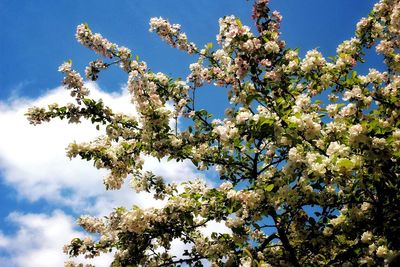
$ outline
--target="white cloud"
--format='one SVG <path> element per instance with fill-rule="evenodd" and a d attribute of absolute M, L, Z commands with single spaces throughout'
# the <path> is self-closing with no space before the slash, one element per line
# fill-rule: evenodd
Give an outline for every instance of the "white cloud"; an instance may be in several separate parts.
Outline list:
<path fill-rule="evenodd" d="M 69 161 L 65 154 L 65 149 L 72 140 L 83 141 L 89 141 L 99 134 L 89 122 L 83 122 L 79 124 L 68 124 L 64 121 L 55 120 L 50 123 L 38 126 L 29 125 L 24 114 L 31 105 L 44 106 L 56 102 L 67 102 L 72 99 L 63 88 L 59 87 L 51 91 L 46 95 L 36 100 L 15 100 L 10 104 L 0 102 L 0 123 L 4 126 L 0 143 L 0 166 L 3 172 L 6 182 L 15 187 L 20 195 L 32 201 L 42 198 L 59 201 L 64 199 L 62 190 L 71 189 L 77 194 L 91 196 L 102 190 L 102 186 L 97 177 L 102 176 L 100 172 L 95 170 L 90 164 L 86 164 L 78 160 Z M 129 103 L 129 97 L 124 94 L 113 96 L 100 92 L 93 84 L 91 90 L 95 95 L 113 103 L 117 107 L 122 107 Z"/>
<path fill-rule="evenodd" d="M 214 220 L 207 222 L 206 227 L 205 227 L 200 230 L 203 235 L 210 237 L 213 232 L 222 233 L 232 233 L 231 229 L 227 227 L 223 221 L 218 222 Z"/>
<path fill-rule="evenodd" d="M 104 267 L 109 266 L 113 258 L 113 254 L 103 254 L 93 259 L 85 259 L 82 257 L 74 258 L 70 258 L 62 252 L 62 247 L 75 237 L 82 237 L 84 234 L 76 229 L 74 219 L 60 210 L 55 210 L 50 215 L 46 214 L 23 213 L 11 213 L 7 219 L 16 226 L 17 230 L 14 234 L 4 234 L 0 232 L 0 250 L 3 256 L 0 256 L 0 266 L 18 267 L 33 266 L 48 267 L 59 266 L 63 266 L 64 262 L 71 260 L 77 263 L 91 263 L 98 267 Z M 181 257 L 185 249 L 190 249 L 192 245 L 184 243 L 176 238 L 171 245 L 171 252 L 179 258 Z M 221 227 L 220 223 L 210 222 L 202 233 L 209 235 L 215 230 L 220 229 L 224 232 L 231 232 L 224 226 Z M 204 264 L 209 265 L 206 261 Z"/>
<path fill-rule="evenodd" d="M 83 234 L 74 229 L 74 219 L 60 210 L 56 210 L 51 215 L 41 214 L 37 214 L 27 213 L 29 214 L 14 213 L 10 214 L 8 218 L 17 228 L 16 234 L 6 235 L 0 233 L 0 248 L 4 256 L 0 260 L 0 265 L 3 266 L 17 267 L 34 266 L 46 267 L 63 266 L 65 261 L 70 260 L 67 255 L 62 252 L 63 245 L 67 243 L 73 238 Z M 112 261 L 112 255 L 105 254 L 92 261 L 97 267 L 109 266 Z M 84 262 L 83 258 L 78 258 L 76 262 Z"/>
<path fill-rule="evenodd" d="M 33 201 L 42 199 L 63 205 L 67 205 L 78 211 L 82 210 L 88 212 L 103 213 L 110 210 L 112 206 L 123 205 L 142 204 L 147 206 L 156 204 L 151 200 L 150 195 L 143 194 L 139 196 L 126 186 L 120 191 L 106 193 L 102 180 L 106 173 L 95 169 L 91 163 L 77 159 L 69 160 L 65 154 L 65 148 L 73 141 L 89 141 L 102 134 L 90 122 L 84 121 L 79 124 L 69 124 L 65 121 L 56 120 L 36 126 L 30 125 L 24 115 L 30 106 L 44 106 L 56 102 L 63 104 L 73 100 L 65 89 L 58 87 L 40 98 L 31 100 L 23 99 L 15 99 L 10 103 L 0 102 L 0 124 L 4 126 L 2 132 L 2 137 L 0 141 L 0 170 L 6 183 L 14 187 L 17 191 L 20 197 Z M 165 177 L 169 180 L 184 180 L 196 176 L 196 171 L 190 162 L 168 162 L 163 160 L 160 164 L 156 159 L 146 158 L 145 168 Z M 103 99 L 104 103 L 109 106 L 115 111 L 134 114 L 136 109 L 130 102 L 130 95 L 125 91 L 118 93 L 109 93 L 103 92 L 93 83 L 88 83 L 93 99 Z"/>
<path fill-rule="evenodd" d="M 121 190 L 115 191 L 106 191 L 102 182 L 105 172 L 95 169 L 91 163 L 77 159 L 69 160 L 65 154 L 65 148 L 74 140 L 78 142 L 89 141 L 103 133 L 84 120 L 81 124 L 69 124 L 65 121 L 56 120 L 37 126 L 30 125 L 24 115 L 30 106 L 44 106 L 56 102 L 60 104 L 64 104 L 73 100 L 65 89 L 59 86 L 38 99 L 28 99 L 14 98 L 7 102 L 0 102 L 0 123 L 2 127 L 0 143 L 0 177 L 9 185 L 16 189 L 18 197 L 34 202 L 38 200 L 44 200 L 60 208 L 70 207 L 77 213 L 87 213 L 97 216 L 107 215 L 114 207 L 121 206 L 130 207 L 133 203 L 142 207 L 161 206 L 163 202 L 154 200 L 150 194 L 145 193 L 137 194 L 125 184 Z M 73 228 L 74 220 L 63 212 L 59 210 L 49 214 L 13 213 L 8 218 L 18 229 L 15 233 L 6 235 L 0 232 L 0 266 L 61 266 L 66 259 L 62 252 L 62 246 L 73 237 L 84 235 Z M 178 182 L 198 177 L 206 178 L 197 172 L 191 162 L 159 161 L 150 157 L 146 157 L 144 168 L 164 177 L 169 181 L 174 181 Z M 114 111 L 135 114 L 135 108 L 130 102 L 130 97 L 127 92 L 123 90 L 119 93 L 109 93 L 103 92 L 93 83 L 88 83 L 93 99 L 103 99 L 105 104 L 111 107 Z M 222 232 L 228 231 L 223 224 L 212 223 L 204 231 L 209 235 L 211 230 Z M 177 241 L 173 245 L 175 253 L 181 254 L 186 246 Z M 101 258 L 95 266 L 106 266 Z M 9 256 L 4 258 L 4 253 Z"/>

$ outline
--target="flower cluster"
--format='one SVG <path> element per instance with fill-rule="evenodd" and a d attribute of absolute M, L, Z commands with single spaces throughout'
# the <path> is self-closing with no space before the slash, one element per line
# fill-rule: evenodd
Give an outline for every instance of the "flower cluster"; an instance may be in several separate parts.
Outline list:
<path fill-rule="evenodd" d="M 161 38 L 173 47 L 177 47 L 179 49 L 187 52 L 191 54 L 198 50 L 194 43 L 188 41 L 186 34 L 181 32 L 181 26 L 178 24 L 171 24 L 166 20 L 160 17 L 161 18 L 152 18 L 150 21 L 150 30 L 151 32 L 155 31 Z"/>
<path fill-rule="evenodd" d="M 89 94 L 89 90 L 84 86 L 83 80 L 79 73 L 74 70 L 72 70 L 72 62 L 69 61 L 64 63 L 59 67 L 59 71 L 65 74 L 65 79 L 64 77 L 63 83 L 67 88 L 71 90 L 71 96 L 76 98 L 79 101 L 83 98 Z"/>
<path fill-rule="evenodd" d="M 77 27 L 75 36 L 78 41 L 78 42 L 99 54 L 105 57 L 112 58 L 114 55 L 114 51 L 117 47 L 117 45 L 112 43 L 105 38 L 100 34 L 98 33 L 94 33 L 94 35 L 87 24 L 81 24 L 77 26 Z"/>
<path fill-rule="evenodd" d="M 86 78 L 90 80 L 95 81 L 98 79 L 98 74 L 102 69 L 106 69 L 107 68 L 107 64 L 106 64 L 101 60 L 97 60 L 89 63 L 89 67 L 88 65 L 85 70 L 85 74 Z"/>

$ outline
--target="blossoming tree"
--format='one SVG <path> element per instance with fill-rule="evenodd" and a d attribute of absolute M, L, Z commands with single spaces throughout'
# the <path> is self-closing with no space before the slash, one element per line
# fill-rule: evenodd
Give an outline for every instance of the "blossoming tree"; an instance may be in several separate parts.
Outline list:
<path fill-rule="evenodd" d="M 84 118 L 96 125 L 105 125 L 106 134 L 89 143 L 71 144 L 68 148 L 68 156 L 94 161 L 96 167 L 110 170 L 104 181 L 107 190 L 118 190 L 128 176 L 136 191 L 153 192 L 155 198 L 165 200 L 165 207 L 147 209 L 118 207 L 106 218 L 83 216 L 78 219 L 78 224 L 98 238 L 73 239 L 64 249 L 71 256 L 85 255 L 90 258 L 109 251 L 115 251 L 113 266 L 172 266 L 179 265 L 202 266 L 206 260 L 213 266 L 371 266 L 395 264 L 400 252 L 400 109 L 400 53 L 400 2 L 396 0 L 382 0 L 376 4 L 370 14 L 358 23 L 354 38 L 339 44 L 336 55 L 327 59 L 317 50 L 310 50 L 301 60 L 296 49 L 287 48 L 279 33 L 281 16 L 277 11 L 271 12 L 267 0 L 259 0 L 254 3 L 252 16 L 255 22 L 256 33 L 232 15 L 219 19 L 220 30 L 217 36 L 218 48 L 207 45 L 202 49 L 189 41 L 178 25 L 161 18 L 151 18 L 150 29 L 170 45 L 198 57 L 197 62 L 190 65 L 191 74 L 185 80 L 172 78 L 162 73 L 152 73 L 144 62 L 134 58 L 130 50 L 112 43 L 83 24 L 77 27 L 76 37 L 79 42 L 103 57 L 88 64 L 86 78 L 96 80 L 100 72 L 117 63 L 128 76 L 128 86 L 138 116 L 115 113 L 100 100 L 91 99 L 82 77 L 72 69 L 71 62 L 64 63 L 59 70 L 65 74 L 63 83 L 76 101 L 63 107 L 53 103 L 46 108 L 32 107 L 27 115 L 31 123 L 38 124 L 56 118 L 66 119 L 75 124 Z M 200 181 L 190 181 L 181 185 L 166 183 L 162 177 L 142 171 L 142 155 L 179 161 L 189 160 L 200 170 L 216 167 L 223 184 L 213 189 Z M 228 88 L 230 104 L 223 120 L 214 119 L 207 111 L 196 109 L 194 95 L 195 90 L 209 83 Z M 365 50 L 372 48 L 384 56 L 385 72 L 372 69 L 362 75 L 354 71 L 357 65 L 363 63 Z M 204 236 L 200 230 L 210 221 L 224 222 L 231 232 Z M 188 245 L 184 255 L 178 258 L 171 254 L 171 241 L 177 238 Z M 192 124 L 183 130 L 173 126 L 178 117 L 190 119 Z M 71 261 L 65 266 L 75 266 Z"/>

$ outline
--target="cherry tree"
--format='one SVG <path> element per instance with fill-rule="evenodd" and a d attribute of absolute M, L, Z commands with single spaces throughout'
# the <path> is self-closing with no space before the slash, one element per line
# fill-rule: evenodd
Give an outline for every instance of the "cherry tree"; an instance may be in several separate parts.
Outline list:
<path fill-rule="evenodd" d="M 40 124 L 55 118 L 65 119 L 72 124 L 88 119 L 97 127 L 104 124 L 105 134 L 89 143 L 71 143 L 67 150 L 67 155 L 93 161 L 97 168 L 110 171 L 103 181 L 107 190 L 118 190 L 127 178 L 136 192 L 146 191 L 165 201 L 163 208 L 117 207 L 105 219 L 85 215 L 78 218 L 78 224 L 95 237 L 75 238 L 65 246 L 65 252 L 74 257 L 82 254 L 89 258 L 112 251 L 115 255 L 112 266 L 202 266 L 207 262 L 213 266 L 362 266 L 395 265 L 400 253 L 400 96 L 400 2 L 396 0 L 381 0 L 366 17 L 358 22 L 354 37 L 341 43 L 337 48 L 337 54 L 326 58 L 316 49 L 307 52 L 304 58 L 299 58 L 298 49 L 287 48 L 279 33 L 282 16 L 268 7 L 268 0 L 256 0 L 253 7 L 254 31 L 232 15 L 219 19 L 218 48 L 208 44 L 202 48 L 189 41 L 181 26 L 159 17 L 150 19 L 150 29 L 168 44 L 196 57 L 197 61 L 189 66 L 191 73 L 186 79 L 168 77 L 165 73 L 154 73 L 127 48 L 113 43 L 83 24 L 77 26 L 76 37 L 79 42 L 102 57 L 89 63 L 85 73 L 88 80 L 96 80 L 101 72 L 115 65 L 119 66 L 128 76 L 127 86 L 137 112 L 137 116 L 115 113 L 102 100 L 92 99 L 83 79 L 72 67 L 71 61 L 62 64 L 59 69 L 65 76 L 63 83 L 75 101 L 62 107 L 54 103 L 46 107 L 31 107 L 26 115 L 32 124 Z M 160 176 L 142 170 L 144 155 L 178 161 L 190 160 L 199 171 L 215 167 L 222 182 L 219 187 L 211 187 L 199 179 L 180 184 L 168 183 Z M 207 110 L 195 108 L 195 91 L 208 84 L 227 88 L 230 105 L 225 111 L 225 119 L 215 119 Z M 373 49 L 384 58 L 385 72 L 372 69 L 359 75 L 354 68 L 363 63 L 367 49 Z M 201 230 L 211 221 L 223 222 L 232 232 L 204 235 Z M 187 249 L 181 258 L 171 253 L 171 243 L 175 238 L 187 244 Z M 186 127 L 177 127 L 178 118 L 192 121 Z M 81 266 L 68 261 L 65 266 Z"/>

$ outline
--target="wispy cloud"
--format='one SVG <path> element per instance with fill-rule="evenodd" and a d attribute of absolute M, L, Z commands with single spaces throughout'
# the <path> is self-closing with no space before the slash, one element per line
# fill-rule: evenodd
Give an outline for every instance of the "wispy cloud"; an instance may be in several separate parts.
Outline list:
<path fill-rule="evenodd" d="M 8 220 L 16 226 L 17 230 L 15 234 L 9 235 L 0 234 L 0 249 L 2 252 L 2 256 L 0 256 L 0 266 L 18 267 L 29 266 L 51 267 L 58 266 L 63 266 L 64 262 L 68 260 L 68 256 L 62 253 L 62 249 L 63 245 L 73 238 L 83 234 L 74 229 L 74 221 L 72 217 L 67 215 L 62 211 L 57 210 L 48 215 L 44 214 L 20 213 L 13 213 L 8 216 Z M 92 262 L 97 266 L 102 267 L 109 266 L 112 260 L 112 255 L 105 254 Z M 83 262 L 86 261 L 81 258 L 77 260 Z"/>

